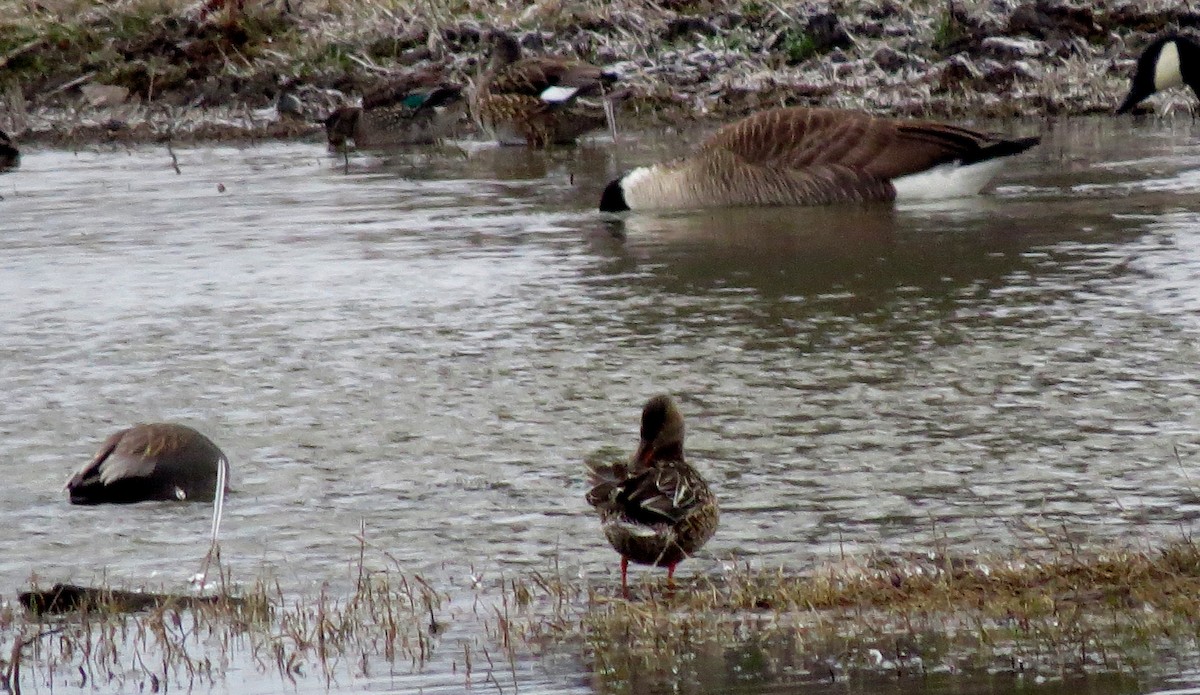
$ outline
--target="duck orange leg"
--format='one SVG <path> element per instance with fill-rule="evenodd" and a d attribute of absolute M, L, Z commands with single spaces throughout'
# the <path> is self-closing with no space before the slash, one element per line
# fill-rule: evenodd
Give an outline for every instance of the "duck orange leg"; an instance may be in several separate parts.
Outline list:
<path fill-rule="evenodd" d="M 629 593 L 627 583 L 627 577 L 628 559 L 622 556 L 621 563 L 621 573 L 623 597 L 627 600 L 629 599 Z"/>
<path fill-rule="evenodd" d="M 668 565 L 668 579 L 667 583 L 669 592 L 673 593 L 675 587 L 673 577 L 674 572 L 676 567 L 678 563 L 672 563 Z"/>

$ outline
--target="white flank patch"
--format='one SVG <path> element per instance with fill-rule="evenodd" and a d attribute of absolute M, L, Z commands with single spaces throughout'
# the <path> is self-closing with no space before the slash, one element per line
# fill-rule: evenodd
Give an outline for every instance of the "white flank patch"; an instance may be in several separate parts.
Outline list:
<path fill-rule="evenodd" d="M 961 197 L 975 195 L 987 185 L 1003 165 L 1003 158 L 996 158 L 966 166 L 953 163 L 943 164 L 921 172 L 897 178 L 892 181 L 896 191 L 897 201 L 932 200 Z"/>
<path fill-rule="evenodd" d="M 545 90 L 540 94 L 540 99 L 547 102 L 554 103 L 560 103 L 568 100 L 577 93 L 578 88 L 568 87 L 551 86 Z"/>
<path fill-rule="evenodd" d="M 1155 62 L 1154 84 L 1155 90 L 1162 90 L 1183 84 L 1178 47 L 1175 42 L 1171 41 L 1163 45 Z"/>

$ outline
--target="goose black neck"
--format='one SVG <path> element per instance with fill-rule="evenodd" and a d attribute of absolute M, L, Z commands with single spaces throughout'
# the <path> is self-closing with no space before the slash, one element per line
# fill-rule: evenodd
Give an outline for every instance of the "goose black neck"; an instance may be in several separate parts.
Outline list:
<path fill-rule="evenodd" d="M 599 207 L 600 211 L 605 212 L 621 212 L 630 210 L 624 195 L 620 178 L 613 180 L 607 185 L 602 194 Z"/>

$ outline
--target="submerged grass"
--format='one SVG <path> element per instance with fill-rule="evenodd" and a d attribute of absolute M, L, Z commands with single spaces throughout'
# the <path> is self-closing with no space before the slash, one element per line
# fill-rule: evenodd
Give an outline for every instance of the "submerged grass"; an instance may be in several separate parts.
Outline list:
<path fill-rule="evenodd" d="M 15 692 L 23 677 L 54 685 L 156 689 L 218 682 L 231 667 L 288 681 L 314 677 L 344 685 L 380 671 L 453 674 L 466 685 L 487 683 L 502 689 L 520 683 L 521 664 L 565 654 L 607 691 L 686 681 L 699 691 L 734 682 L 778 683 L 1002 672 L 1060 678 L 1073 673 L 1115 673 L 1137 678 L 1171 663 L 1183 667 L 1200 663 L 1200 547 L 1188 538 L 1154 549 L 1083 550 L 1066 544 L 1051 551 L 1008 556 L 954 556 L 941 549 L 921 556 L 876 555 L 833 563 L 808 573 L 730 563 L 720 576 L 698 576 L 670 590 L 657 575 L 648 575 L 631 600 L 618 599 L 616 584 L 566 576 L 556 568 L 488 581 L 473 574 L 469 586 L 443 586 L 398 568 L 368 571 L 376 551 L 361 550 L 351 593 L 337 596 L 326 586 L 314 596 L 289 596 L 276 584 L 259 580 L 239 590 L 237 599 L 205 603 L 158 603 L 132 614 L 121 604 L 101 604 L 63 616 L 41 618 L 6 605 L 0 615 L 0 671 Z"/>

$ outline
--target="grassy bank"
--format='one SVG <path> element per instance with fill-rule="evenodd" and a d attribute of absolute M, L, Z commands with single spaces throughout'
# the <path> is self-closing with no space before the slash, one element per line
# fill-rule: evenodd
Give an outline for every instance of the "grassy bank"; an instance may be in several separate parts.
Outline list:
<path fill-rule="evenodd" d="M 444 586 L 398 569 L 367 571 L 373 558 L 362 559 L 350 595 L 287 596 L 274 584 L 262 579 L 236 589 L 238 600 L 183 606 L 168 602 L 132 614 L 102 602 L 88 611 L 40 617 L 8 604 L 0 615 L 0 639 L 10 686 L 23 677 L 45 684 L 153 688 L 220 682 L 230 665 L 257 678 L 286 681 L 312 677 L 347 687 L 375 672 L 434 673 L 471 683 L 519 684 L 523 666 L 552 656 L 567 657 L 605 692 L 680 682 L 699 693 L 739 682 L 766 684 L 970 677 L 980 674 L 1020 674 L 1043 680 L 1109 673 L 1133 680 L 1197 666 L 1200 606 L 1200 548 L 1186 539 L 1155 549 L 1084 550 L 1066 544 L 1048 553 L 956 557 L 942 549 L 910 556 L 881 555 L 832 562 L 809 573 L 731 565 L 720 577 L 693 576 L 671 592 L 657 575 L 646 574 L 627 602 L 613 582 L 562 576 L 553 569 L 488 580 L 473 577 L 467 586 Z"/>
<path fill-rule="evenodd" d="M 1038 117 L 1110 111 L 1125 89 L 1134 56 L 1150 35 L 1169 27 L 1200 22 L 1187 8 L 1163 0 L 1072 4 L 1063 0 L 987 3 L 929 0 L 846 0 L 825 8 L 806 4 L 724 0 L 539 0 L 535 2 L 487 2 L 483 0 L 319 1 L 250 0 L 242 14 L 202 13 L 199 3 L 176 0 L 127 0 L 105 3 L 76 0 L 0 1 L 0 126 L 29 140 L 142 141 L 155 138 L 292 137 L 313 132 L 313 121 L 334 107 L 417 69 L 438 71 L 468 86 L 480 74 L 482 35 L 494 27 L 516 32 L 531 51 L 576 56 L 620 70 L 633 93 L 623 116 L 634 126 L 693 119 L 726 120 L 771 105 L 818 103 L 900 114 L 954 117 Z M 269 108 L 284 86 L 297 90 L 311 121 L 281 124 Z"/>

